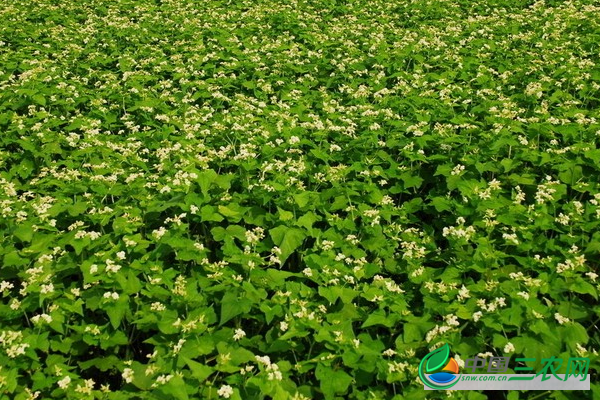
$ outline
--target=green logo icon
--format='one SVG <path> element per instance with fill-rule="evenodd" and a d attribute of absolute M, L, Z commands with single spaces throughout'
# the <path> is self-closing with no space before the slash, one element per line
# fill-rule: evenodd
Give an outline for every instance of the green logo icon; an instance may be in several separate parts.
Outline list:
<path fill-rule="evenodd" d="M 458 364 L 454 358 L 450 357 L 450 348 L 447 343 L 441 347 L 431 352 L 424 357 L 421 362 L 418 369 L 420 378 L 425 385 L 433 389 L 443 390 L 448 389 L 455 385 L 459 380 L 459 368 Z"/>

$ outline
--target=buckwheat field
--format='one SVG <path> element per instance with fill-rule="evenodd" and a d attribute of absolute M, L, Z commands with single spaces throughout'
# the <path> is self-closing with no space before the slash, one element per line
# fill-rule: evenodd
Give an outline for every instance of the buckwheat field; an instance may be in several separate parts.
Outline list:
<path fill-rule="evenodd" d="M 0 10 L 0 400 L 61 399 L 151 400 L 466 399 L 599 399 L 600 276 L 600 3 L 593 0 L 290 0 L 205 0 L 4 0 Z M 498 356 L 537 359 L 527 365 L 538 368 L 543 358 L 589 357 L 592 392 L 425 391 L 416 371 L 423 356 L 447 342 L 461 368 L 466 358 Z"/>

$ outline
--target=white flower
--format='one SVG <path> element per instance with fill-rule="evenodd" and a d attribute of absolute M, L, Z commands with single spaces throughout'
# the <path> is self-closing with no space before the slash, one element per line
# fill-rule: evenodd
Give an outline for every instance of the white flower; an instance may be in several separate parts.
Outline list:
<path fill-rule="evenodd" d="M 57 382 L 58 386 L 62 389 L 64 390 L 65 389 L 69 386 L 71 382 L 71 378 L 69 376 L 65 376 L 65 377 Z"/>
<path fill-rule="evenodd" d="M 54 292 L 54 287 L 52 283 L 48 283 L 50 284 L 42 284 L 40 287 L 40 293 L 45 294 Z"/>
<path fill-rule="evenodd" d="M 167 231 L 165 228 L 166 227 L 160 227 L 159 229 L 155 230 L 153 230 L 152 235 L 156 240 L 159 240 L 163 236 L 165 235 Z"/>
<path fill-rule="evenodd" d="M 122 376 L 126 383 L 130 383 L 133 381 L 134 373 L 133 369 L 129 368 L 125 368 L 122 374 Z"/>
<path fill-rule="evenodd" d="M 457 298 L 461 301 L 467 298 L 470 298 L 470 293 L 469 289 L 462 285 L 461 289 L 459 290 Z"/>
<path fill-rule="evenodd" d="M 393 356 L 397 354 L 396 351 L 390 348 L 390 349 L 385 350 L 382 354 L 389 357 Z"/>
<path fill-rule="evenodd" d="M 539 319 L 543 319 L 544 318 L 543 314 L 536 312 L 538 311 L 532 310 L 533 315 L 537 318 Z"/>
<path fill-rule="evenodd" d="M 512 353 L 516 350 L 515 349 L 514 345 L 510 342 L 508 342 L 505 346 L 503 350 L 504 350 L 504 353 Z"/>
<path fill-rule="evenodd" d="M 451 172 L 451 175 L 455 176 L 458 175 L 465 170 L 465 166 L 460 164 L 457 164 L 453 169 Z"/>
<path fill-rule="evenodd" d="M 170 375 L 161 375 L 156 378 L 156 382 L 160 384 L 164 384 L 168 382 L 173 376 L 169 374 Z"/>
<path fill-rule="evenodd" d="M 50 315 L 43 313 L 44 314 L 37 315 L 32 317 L 31 320 L 34 324 L 36 324 L 40 323 L 40 320 L 42 320 L 46 323 L 48 323 L 52 322 L 52 319 Z"/>
<path fill-rule="evenodd" d="M 260 363 L 266 366 L 271 365 L 270 357 L 268 356 L 255 356 L 255 360 Z"/>
<path fill-rule="evenodd" d="M 457 354 L 455 354 L 453 358 L 454 358 L 460 368 L 464 368 L 465 365 L 465 361 Z"/>
<path fill-rule="evenodd" d="M 577 354 L 581 357 L 585 357 L 587 355 L 588 351 L 588 350 L 579 343 L 576 343 L 576 350 Z"/>
<path fill-rule="evenodd" d="M 148 365 L 146 369 L 145 370 L 145 376 L 149 376 L 154 374 L 154 373 L 158 371 L 159 368 L 155 365 L 151 364 L 153 365 Z"/>
<path fill-rule="evenodd" d="M 121 269 L 121 265 L 115 264 L 112 260 L 108 259 L 106 261 L 106 271 L 110 273 L 116 273 Z"/>
<path fill-rule="evenodd" d="M 532 82 L 527 85 L 527 86 L 525 90 L 525 94 L 530 96 L 534 96 L 538 98 L 541 98 L 543 94 L 542 87 L 541 83 L 537 82 Z"/>
<path fill-rule="evenodd" d="M 264 238 L 264 232 L 263 228 L 259 227 L 255 227 L 252 231 L 248 230 L 245 234 L 246 240 L 248 243 L 253 244 L 257 243 L 262 239 Z"/>
<path fill-rule="evenodd" d="M 13 299 L 10 304 L 10 308 L 13 310 L 18 310 L 20 308 L 21 304 L 21 302 L 14 298 Z"/>
<path fill-rule="evenodd" d="M 246 336 L 246 333 L 241 329 L 236 329 L 234 334 L 233 339 L 236 340 L 236 341 L 241 339 Z"/>
<path fill-rule="evenodd" d="M 221 397 L 228 398 L 233 394 L 233 389 L 231 386 L 227 385 L 223 385 L 218 391 L 218 395 Z"/>
<path fill-rule="evenodd" d="M 593 272 L 587 272 L 586 275 L 593 281 L 595 281 L 598 276 L 599 275 Z"/>
<path fill-rule="evenodd" d="M 566 323 L 570 322 L 570 319 L 561 315 L 561 314 L 557 312 L 554 316 L 558 323 L 562 325 Z"/>
<path fill-rule="evenodd" d="M 446 324 L 450 326 L 459 326 L 460 324 L 457 319 L 457 316 L 453 314 L 449 314 L 444 317 Z"/>
<path fill-rule="evenodd" d="M 331 250 L 335 244 L 335 242 L 327 240 L 323 240 L 321 244 L 323 250 L 326 251 Z"/>
<path fill-rule="evenodd" d="M 516 245 L 520 244 L 519 243 L 517 236 L 515 233 L 510 234 L 506 233 L 503 233 L 503 239 L 513 242 Z"/>
<path fill-rule="evenodd" d="M 116 292 L 105 292 L 103 295 L 103 296 L 105 299 L 109 299 L 118 300 L 119 298 L 119 294 Z"/>
<path fill-rule="evenodd" d="M 530 297 L 529 293 L 522 291 L 520 292 L 518 292 L 517 295 L 525 299 L 526 300 L 528 300 Z"/>
<path fill-rule="evenodd" d="M 568 225 L 570 220 L 570 216 L 562 213 L 561 214 L 560 212 L 559 217 L 555 218 L 555 221 L 563 225 Z"/>
<path fill-rule="evenodd" d="M 2 292 L 8 289 L 13 289 L 14 287 L 15 286 L 11 283 L 7 281 L 4 281 L 0 282 L 0 292 Z"/>
<path fill-rule="evenodd" d="M 89 379 L 84 381 L 84 386 L 78 385 L 77 386 L 75 390 L 77 392 L 90 395 L 95 384 L 95 383 L 93 379 Z"/>
<path fill-rule="evenodd" d="M 180 339 L 177 344 L 173 346 L 173 352 L 174 354 L 178 354 L 181 351 L 182 347 L 186 341 L 185 339 Z"/>

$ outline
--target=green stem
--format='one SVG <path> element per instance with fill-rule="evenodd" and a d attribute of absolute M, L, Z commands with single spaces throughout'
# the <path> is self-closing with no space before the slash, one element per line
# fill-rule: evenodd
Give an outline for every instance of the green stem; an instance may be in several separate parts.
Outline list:
<path fill-rule="evenodd" d="M 551 393 L 551 391 L 546 391 L 539 394 L 528 399 L 529 400 L 535 400 L 547 395 Z"/>

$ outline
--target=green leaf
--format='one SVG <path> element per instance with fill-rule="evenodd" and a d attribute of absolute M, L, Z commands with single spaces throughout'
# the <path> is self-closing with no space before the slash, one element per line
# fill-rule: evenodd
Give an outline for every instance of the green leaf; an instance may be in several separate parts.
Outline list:
<path fill-rule="evenodd" d="M 370 314 L 360 328 L 364 328 L 377 325 L 382 325 L 389 328 L 393 327 L 393 321 L 387 316 L 385 312 L 381 310 L 377 310 Z"/>
<path fill-rule="evenodd" d="M 76 202 L 76 203 L 72 205 L 67 207 L 67 210 L 70 216 L 77 216 L 83 214 L 87 211 L 88 207 L 88 204 L 84 202 Z M 129 221 L 126 222 L 129 223 Z"/>
<path fill-rule="evenodd" d="M 600 241 L 593 241 L 589 243 L 585 250 L 585 253 L 589 253 L 596 254 L 600 253 Z"/>
<path fill-rule="evenodd" d="M 403 180 L 405 189 L 406 188 L 416 188 L 420 187 L 424 179 L 417 175 L 414 175 L 410 172 L 406 172 L 402 174 L 401 174 L 399 178 Z"/>
<path fill-rule="evenodd" d="M 273 306 L 275 307 L 270 307 L 269 305 L 264 302 L 263 301 L 260 305 L 260 310 L 265 314 L 265 318 L 267 323 L 270 324 L 272 320 L 276 317 L 284 315 L 283 314 L 283 310 L 281 306 L 279 305 Z"/>
<path fill-rule="evenodd" d="M 226 217 L 236 218 L 240 216 L 240 214 L 239 212 L 228 207 L 227 206 L 219 205 L 218 208 L 219 213 Z"/>
<path fill-rule="evenodd" d="M 139 292 L 142 286 L 140 281 L 133 270 L 128 270 L 126 279 L 119 281 L 125 293 L 129 295 L 133 295 Z M 125 274 L 118 274 L 118 276 L 125 278 Z"/>
<path fill-rule="evenodd" d="M 572 283 L 569 287 L 569 289 L 577 293 L 584 294 L 588 294 L 595 298 L 594 299 L 598 300 L 598 295 L 596 290 L 594 286 L 588 282 L 584 281 L 581 277 L 578 280 Z"/>
<path fill-rule="evenodd" d="M 97 357 L 87 361 L 82 362 L 78 362 L 79 367 L 84 370 L 86 370 L 95 367 L 99 369 L 100 371 L 104 372 L 113 369 L 120 361 L 115 355 L 110 355 L 106 357 Z"/>
<path fill-rule="evenodd" d="M 32 238 L 34 233 L 33 228 L 31 224 L 23 224 L 18 227 L 13 233 L 13 234 L 23 242 L 30 242 Z"/>
<path fill-rule="evenodd" d="M 453 210 L 452 209 L 452 207 L 453 203 L 449 200 L 445 198 L 441 197 L 436 197 L 431 200 L 431 204 L 435 207 L 436 211 L 440 212 Z"/>
<path fill-rule="evenodd" d="M 306 228 L 309 232 L 312 231 L 312 226 L 315 222 L 320 220 L 320 218 L 312 212 L 308 211 L 310 212 L 307 212 L 303 215 L 296 221 L 295 225 L 298 226 Z"/>
<path fill-rule="evenodd" d="M 275 245 L 279 247 L 281 251 L 281 255 L 279 257 L 282 264 L 286 261 L 289 256 L 302 244 L 306 236 L 306 234 L 301 230 L 296 228 L 292 228 L 282 225 L 281 225 L 268 231 Z"/>
<path fill-rule="evenodd" d="M 46 105 L 46 100 L 44 96 L 40 94 L 35 94 L 37 95 L 33 95 L 32 98 L 35 103 L 39 105 L 44 106 Z"/>
<path fill-rule="evenodd" d="M 185 383 L 181 377 L 174 375 L 161 389 L 164 393 L 169 395 L 173 397 L 178 400 L 189 400 L 188 393 L 187 395 L 186 387 Z"/>
<path fill-rule="evenodd" d="M 218 222 L 223 221 L 224 218 L 218 213 L 215 207 L 208 205 L 201 207 L 200 214 L 203 222 L 213 221 Z"/>
<path fill-rule="evenodd" d="M 326 153 L 323 151 L 319 149 L 313 149 L 309 152 L 315 157 L 323 161 L 327 162 L 330 160 L 330 156 Z"/>
<path fill-rule="evenodd" d="M 227 237 L 227 233 L 226 229 L 220 226 L 216 226 L 210 230 L 213 240 L 218 241 L 216 242 L 221 242 Z"/>
<path fill-rule="evenodd" d="M 233 318 L 241 314 L 249 312 L 251 310 L 252 302 L 248 299 L 244 297 L 240 299 L 235 291 L 227 291 L 223 297 L 221 303 L 221 314 L 220 325 L 222 325 Z"/>
<path fill-rule="evenodd" d="M 193 377 L 197 379 L 201 382 L 203 382 L 214 372 L 214 368 L 208 366 L 197 362 L 183 356 L 182 359 L 187 365 L 189 367 Z"/>
<path fill-rule="evenodd" d="M 302 208 L 306 206 L 310 201 L 311 197 L 311 192 L 309 192 L 305 191 L 305 192 L 300 193 L 293 196 L 296 202 L 300 208 Z"/>
<path fill-rule="evenodd" d="M 283 271 L 276 269 L 270 268 L 266 270 L 266 274 L 268 278 L 267 282 L 271 282 L 275 285 L 270 285 L 271 289 L 272 288 L 280 287 L 284 285 L 286 279 L 292 276 L 298 276 L 295 274 L 287 271 Z"/>
<path fill-rule="evenodd" d="M 294 218 L 294 214 L 291 212 L 284 210 L 279 207 L 277 207 L 279 216 L 279 219 L 282 221 L 286 221 L 290 220 Z"/>
<path fill-rule="evenodd" d="M 469 391 L 468 393 L 467 400 L 486 400 L 489 398 L 485 395 L 474 391 Z"/>
<path fill-rule="evenodd" d="M 504 169 L 505 174 L 514 168 L 514 161 L 513 159 L 505 158 L 500 163 Z"/>
<path fill-rule="evenodd" d="M 257 289 L 249 282 L 245 281 L 242 285 L 245 293 L 245 297 L 255 303 L 260 303 L 268 297 L 267 292 L 263 288 Z"/>
<path fill-rule="evenodd" d="M 336 394 L 345 394 L 352 381 L 352 376 L 341 370 L 334 370 L 330 367 L 326 366 L 322 364 L 318 364 L 314 374 L 320 382 L 320 386 L 326 399 L 333 399 Z"/>
<path fill-rule="evenodd" d="M 28 158 L 22 160 L 21 164 L 17 166 L 17 172 L 22 179 L 25 179 L 29 177 L 34 169 L 34 165 L 33 161 Z"/>
<path fill-rule="evenodd" d="M 577 165 L 569 165 L 567 168 L 558 174 L 559 179 L 564 183 L 571 185 L 579 181 L 583 176 L 583 171 L 581 166 Z"/>
<path fill-rule="evenodd" d="M 106 306 L 106 311 L 109 317 L 111 325 L 114 329 L 118 329 L 122 320 L 126 313 L 128 306 L 128 297 L 122 294 L 115 304 L 110 304 Z"/>
<path fill-rule="evenodd" d="M 564 338 L 567 343 L 571 343 L 573 344 L 578 343 L 582 345 L 587 344 L 589 340 L 589 336 L 585 328 L 580 324 L 576 322 L 569 322 L 564 327 L 564 331 L 565 333 Z"/>
<path fill-rule="evenodd" d="M 7 267 L 10 266 L 21 266 L 27 264 L 28 260 L 19 256 L 17 251 L 12 251 L 12 252 L 5 254 L 3 260 L 3 266 Z"/>
<path fill-rule="evenodd" d="M 229 219 L 230 221 L 237 222 L 241 219 L 242 215 L 249 209 L 242 207 L 236 203 L 232 203 L 227 206 L 219 205 L 218 208 L 218 212 Z"/>
<path fill-rule="evenodd" d="M 353 289 L 339 286 L 335 286 L 327 287 L 319 286 L 319 294 L 328 299 L 331 304 L 335 303 L 338 298 L 340 298 L 344 304 L 350 304 L 355 297 L 358 296 L 358 292 Z"/>
<path fill-rule="evenodd" d="M 583 154 L 587 157 L 594 161 L 595 164 L 600 164 L 600 149 L 595 149 L 591 150 L 588 150 Z"/>
<path fill-rule="evenodd" d="M 246 231 L 242 226 L 238 225 L 229 225 L 226 230 L 227 234 L 232 237 L 236 238 L 242 241 L 245 241 L 245 233 Z"/>
<path fill-rule="evenodd" d="M 215 181 L 218 175 L 214 170 L 210 169 L 201 172 L 196 175 L 198 175 L 197 182 L 199 183 L 202 193 L 206 196 L 208 195 L 211 184 Z"/>
<path fill-rule="evenodd" d="M 236 174 L 230 173 L 228 174 L 220 175 L 219 174 L 215 180 L 215 182 L 221 189 L 228 190 L 231 186 L 231 182 L 236 176 Z"/>
<path fill-rule="evenodd" d="M 403 325 L 404 332 L 403 335 L 404 339 L 404 343 L 408 343 L 422 341 L 424 338 L 424 336 L 419 328 L 420 327 L 416 324 L 411 323 L 407 323 Z"/>
<path fill-rule="evenodd" d="M 435 174 L 434 172 L 434 176 L 442 175 L 447 177 L 450 176 L 450 172 L 452 171 L 453 167 L 453 166 L 447 164 L 445 165 L 439 165 L 437 168 Z"/>
<path fill-rule="evenodd" d="M 122 330 L 118 330 L 111 334 L 107 340 L 102 340 L 100 346 L 103 349 L 107 349 L 116 346 L 120 346 L 127 345 L 129 342 L 128 338 Z"/>

